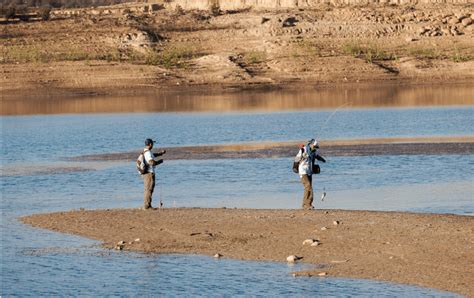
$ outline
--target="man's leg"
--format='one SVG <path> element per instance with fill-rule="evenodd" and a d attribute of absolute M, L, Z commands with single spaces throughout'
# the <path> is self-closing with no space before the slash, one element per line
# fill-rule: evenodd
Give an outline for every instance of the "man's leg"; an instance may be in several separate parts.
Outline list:
<path fill-rule="evenodd" d="M 310 208 L 313 208 L 313 204 L 312 206 L 313 200 L 313 191 L 312 180 L 312 176 L 308 176 L 309 185 L 309 189 L 308 204 Z"/>
<path fill-rule="evenodd" d="M 152 196 L 155 184 L 155 178 L 154 174 L 150 173 L 146 173 L 148 174 L 144 174 L 144 208 L 146 209 L 151 208 Z"/>
<path fill-rule="evenodd" d="M 307 175 L 303 175 L 303 178 L 302 176 L 301 181 L 304 187 L 304 192 L 302 208 L 304 209 L 311 208 L 313 199 L 312 181 L 312 177 Z"/>

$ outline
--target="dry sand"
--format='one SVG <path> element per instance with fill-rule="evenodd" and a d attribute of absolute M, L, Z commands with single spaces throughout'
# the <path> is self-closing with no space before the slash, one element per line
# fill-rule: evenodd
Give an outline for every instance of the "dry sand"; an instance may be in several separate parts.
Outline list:
<path fill-rule="evenodd" d="M 75 16 L 67 15 L 65 11 L 56 11 L 51 21 L 13 22 L 1 24 L 0 45 L 1 56 L 0 89 L 3 99 L 19 99 L 57 96 L 57 98 L 100 95 L 122 95 L 135 96 L 159 90 L 222 89 L 235 89 L 310 88 L 336 85 L 391 82 L 397 84 L 420 84 L 472 83 L 474 76 L 474 51 L 472 3 L 455 5 L 451 4 L 409 5 L 369 5 L 338 7 L 322 5 L 309 9 L 284 9 L 268 10 L 244 9 L 213 14 L 208 11 L 178 11 L 166 9 L 150 12 L 130 12 L 130 8 L 103 7 L 99 9 L 80 9 Z"/>
<path fill-rule="evenodd" d="M 474 296 L 474 249 L 474 217 L 454 215 L 420 214 L 393 212 L 373 212 L 365 211 L 319 210 L 314 211 L 286 210 L 206 209 L 192 208 L 188 209 L 166 209 L 147 211 L 137 209 L 80 211 L 75 211 L 33 215 L 21 218 L 24 223 L 51 230 L 79 235 L 101 241 L 105 247 L 114 249 L 120 241 L 126 242 L 121 249 L 151 253 L 193 253 L 211 255 L 218 253 L 225 257 L 237 259 L 286 262 L 287 255 L 303 256 L 302 262 L 325 265 L 320 269 L 295 274 L 306 276 L 316 276 L 324 271 L 329 276 L 364 278 L 416 285 L 451 291 L 468 296 Z M 319 246 L 302 245 L 305 239 L 316 239 L 322 241 Z M 337 226 L 332 221 L 340 221 Z"/>

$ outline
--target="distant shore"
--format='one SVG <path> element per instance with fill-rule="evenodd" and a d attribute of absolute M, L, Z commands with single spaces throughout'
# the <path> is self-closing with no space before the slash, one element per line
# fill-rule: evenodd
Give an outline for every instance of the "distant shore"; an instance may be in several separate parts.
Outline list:
<path fill-rule="evenodd" d="M 276 261 L 286 262 L 286 258 L 291 255 L 302 257 L 302 262 L 324 265 L 319 269 L 295 273 L 295 276 L 318 276 L 364 278 L 416 285 L 455 292 L 469 297 L 474 295 L 474 285 L 471 280 L 474 275 L 473 262 L 474 217 L 470 216 L 385 212 L 330 210 L 305 211 L 299 210 L 271 210 L 182 208 L 147 211 L 136 209 L 98 210 L 88 211 L 84 210 L 31 215 L 20 219 L 23 223 L 50 230 L 82 236 L 103 242 L 103 247 L 150 253 L 193 253 L 209 255 L 219 254 L 223 257 L 247 260 Z M 316 246 L 302 243 L 307 239 L 318 240 L 320 244 Z"/>

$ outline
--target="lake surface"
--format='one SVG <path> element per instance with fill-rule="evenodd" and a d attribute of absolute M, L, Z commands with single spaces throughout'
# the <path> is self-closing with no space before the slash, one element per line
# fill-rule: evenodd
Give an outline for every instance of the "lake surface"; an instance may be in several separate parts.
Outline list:
<path fill-rule="evenodd" d="M 218 260 L 202 256 L 148 255 L 102 250 L 95 241 L 26 227 L 17 221 L 17 217 L 34 213 L 76 209 L 119 208 L 134 208 L 142 205 L 142 182 L 134 167 L 134 162 L 68 162 L 66 158 L 92 154 L 141 150 L 143 140 L 148 136 L 159 140 L 159 146 L 174 146 L 269 141 L 303 140 L 314 137 L 326 140 L 389 137 L 459 136 L 472 135 L 474 124 L 473 97 L 463 97 L 470 105 L 464 106 L 354 109 L 347 107 L 317 110 L 265 112 L 187 113 L 139 113 L 30 116 L 1 116 L 2 178 L 1 214 L 2 286 L 0 295 L 191 295 L 372 296 L 455 296 L 454 294 L 416 287 L 363 280 L 332 278 L 294 278 L 288 273 L 309 265 L 290 267 L 283 263 Z M 384 155 L 359 157 L 327 157 L 328 163 L 322 165 L 322 174 L 315 178 L 316 208 L 385 210 L 463 214 L 474 215 L 474 160 L 472 155 L 421 155 L 399 156 Z M 299 208 L 303 191 L 298 176 L 291 171 L 292 158 L 268 159 L 208 160 L 183 160 L 167 161 L 159 168 L 154 203 L 162 199 L 166 207 L 204 207 Z M 328 194 L 323 202 L 318 199 L 324 189 Z"/>

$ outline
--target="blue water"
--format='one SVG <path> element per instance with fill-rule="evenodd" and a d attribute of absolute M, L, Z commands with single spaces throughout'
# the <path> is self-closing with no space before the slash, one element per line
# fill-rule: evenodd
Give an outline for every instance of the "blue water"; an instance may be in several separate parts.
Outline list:
<path fill-rule="evenodd" d="M 0 295 L 210 295 L 357 296 L 454 296 L 453 294 L 402 285 L 362 280 L 327 278 L 294 278 L 287 273 L 301 269 L 280 263 L 215 260 L 204 256 L 148 255 L 109 251 L 98 248 L 97 243 L 83 238 L 30 228 L 18 222 L 17 217 L 29 214 L 82 208 L 91 209 L 101 208 L 138 207 L 142 204 L 142 182 L 132 162 L 66 162 L 63 158 L 87 154 L 139 150 L 145 137 L 159 138 L 161 145 L 181 145 L 306 139 L 315 135 L 332 111 L 319 112 L 200 114 L 127 114 L 8 117 L 1 117 L 2 177 L 1 220 L 2 282 Z M 316 208 L 328 208 L 409 211 L 443 213 L 474 214 L 474 161 L 471 155 L 411 156 L 328 157 L 328 163 L 322 165 L 322 174 L 315 177 Z M 291 158 L 266 159 L 166 161 L 159 169 L 154 202 L 162 198 L 167 208 L 172 206 L 276 208 L 300 208 L 302 188 L 297 176 L 291 170 Z M 325 139 L 335 139 L 410 136 L 472 135 L 474 108 L 461 108 L 436 108 L 345 110 L 334 115 L 318 136 Z M 323 189 L 328 193 L 324 203 L 317 198 Z"/>
<path fill-rule="evenodd" d="M 232 143 L 262 141 L 274 141 L 305 140 L 311 138 L 317 138 L 325 140 L 363 138 L 405 137 L 471 135 L 474 127 L 474 107 L 452 108 L 409 108 L 339 110 L 331 117 L 335 110 L 319 111 L 265 113 L 229 113 L 213 114 L 178 113 L 71 115 L 27 116 L 2 117 L 2 131 L 4 143 L 3 158 L 9 161 L 16 160 L 16 152 L 28 151 L 23 158 L 27 160 L 55 160 L 59 157 L 65 157 L 96 153 L 119 152 L 137 149 L 143 147 L 143 140 L 148 137 L 158 140 L 161 146 L 173 146 Z"/>

